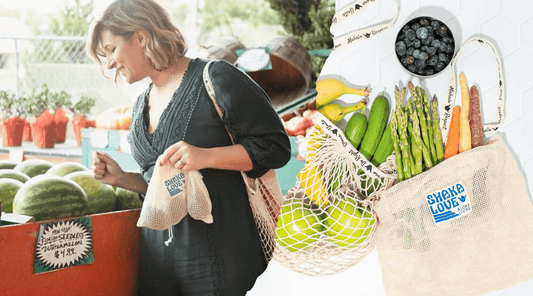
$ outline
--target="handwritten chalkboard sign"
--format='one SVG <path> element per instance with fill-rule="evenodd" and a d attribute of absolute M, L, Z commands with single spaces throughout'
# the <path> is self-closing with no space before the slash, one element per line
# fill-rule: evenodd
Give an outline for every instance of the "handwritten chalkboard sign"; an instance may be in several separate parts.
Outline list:
<path fill-rule="evenodd" d="M 44 223 L 40 224 L 39 234 L 37 240 L 36 250 L 34 262 L 34 273 L 42 273 L 79 265 L 90 264 L 94 262 L 92 239 L 92 222 L 90 217 L 82 217 L 82 218 L 60 221 Z"/>

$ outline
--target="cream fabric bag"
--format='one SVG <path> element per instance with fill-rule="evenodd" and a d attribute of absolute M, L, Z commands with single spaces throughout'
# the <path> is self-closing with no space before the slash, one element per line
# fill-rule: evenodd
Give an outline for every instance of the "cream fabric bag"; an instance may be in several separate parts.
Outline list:
<path fill-rule="evenodd" d="M 525 181 L 511 153 L 499 136 L 495 135 L 487 144 L 459 154 L 448 159 L 428 171 L 394 186 L 383 194 L 380 201 L 374 206 L 379 218 L 376 236 L 376 247 L 381 267 L 387 296 L 403 295 L 410 296 L 482 295 L 491 291 L 505 288 L 533 278 L 533 208 L 526 189 Z M 457 208 L 458 217 L 449 213 L 448 208 Z"/>
<path fill-rule="evenodd" d="M 533 279 L 533 206 L 527 192 L 525 180 L 513 156 L 500 136 L 495 134 L 483 145 L 461 153 L 447 159 L 425 172 L 405 181 L 400 182 L 381 194 L 374 207 L 379 220 L 375 242 L 387 296 L 462 296 L 483 295 L 490 291 L 504 289 L 522 281 Z M 483 44 L 491 48 L 496 58 L 499 77 L 498 120 L 496 124 L 484 125 L 484 130 L 487 137 L 497 130 L 504 118 L 505 95 L 501 62 L 495 47 L 488 40 L 474 37 L 465 42 Z M 452 78 L 450 82 L 448 99 L 442 105 L 441 126 L 445 143 L 449 127 L 449 113 L 455 104 L 456 78 L 454 66 L 456 58 L 464 48 L 463 44 L 452 61 Z"/>
<path fill-rule="evenodd" d="M 188 213 L 193 218 L 209 224 L 213 222 L 213 218 L 211 214 L 212 206 L 208 191 L 202 179 L 202 175 L 197 171 L 183 172 L 173 166 L 168 165 L 160 166 L 161 155 L 157 161 L 152 178 L 148 187 L 146 197 L 143 203 L 137 226 L 158 230 L 169 229 L 170 235 L 169 241 L 165 242 L 168 245 L 172 240 L 172 225 L 178 224 Z"/>

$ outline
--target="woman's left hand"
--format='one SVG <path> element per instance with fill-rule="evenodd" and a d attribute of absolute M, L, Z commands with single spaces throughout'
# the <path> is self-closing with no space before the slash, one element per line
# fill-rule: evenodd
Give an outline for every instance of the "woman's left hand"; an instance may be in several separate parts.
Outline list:
<path fill-rule="evenodd" d="M 189 144 L 183 141 L 180 141 L 166 149 L 162 156 L 160 165 L 171 165 L 179 169 L 184 172 L 198 170 L 202 169 L 207 167 L 206 163 L 208 155 L 206 149 L 197 147 Z"/>

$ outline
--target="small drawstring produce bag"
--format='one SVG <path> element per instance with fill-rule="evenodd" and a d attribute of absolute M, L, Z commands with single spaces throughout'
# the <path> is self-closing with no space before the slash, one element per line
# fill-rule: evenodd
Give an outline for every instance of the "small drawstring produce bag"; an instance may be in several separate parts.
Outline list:
<path fill-rule="evenodd" d="M 183 172 L 175 167 L 170 165 L 160 165 L 161 155 L 157 160 L 151 180 L 148 187 L 146 197 L 143 203 L 139 219 L 137 223 L 137 227 L 144 227 L 156 230 L 162 230 L 169 229 L 169 240 L 164 243 L 168 246 L 172 240 L 172 226 L 177 224 L 188 214 L 193 218 L 209 224 L 213 222 L 213 218 L 211 214 L 212 206 L 208 191 L 203 181 L 201 173 L 196 171 Z"/>
<path fill-rule="evenodd" d="M 494 135 L 482 145 L 450 157 L 427 171 L 399 183 L 382 193 L 374 206 L 379 222 L 376 233 L 376 248 L 382 272 L 385 289 L 388 296 L 462 296 L 483 295 L 491 291 L 503 289 L 533 278 L 533 207 L 527 192 L 525 181 L 511 153 L 499 135 Z M 501 62 L 495 47 L 487 40 L 475 37 L 467 41 L 465 45 L 472 42 L 489 46 L 496 57 L 499 74 L 498 123 L 483 126 L 485 136 L 493 135 L 503 120 L 505 96 Z M 442 107 L 441 126 L 444 144 L 449 130 L 450 112 L 455 103 L 456 83 L 454 64 L 463 47 L 456 52 L 451 64 L 452 72 L 448 99 Z"/>

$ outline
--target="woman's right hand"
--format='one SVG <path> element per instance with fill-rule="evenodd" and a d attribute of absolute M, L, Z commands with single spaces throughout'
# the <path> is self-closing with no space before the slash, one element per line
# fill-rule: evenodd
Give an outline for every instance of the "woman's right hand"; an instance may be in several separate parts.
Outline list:
<path fill-rule="evenodd" d="M 107 184 L 114 186 L 117 186 L 119 178 L 125 173 L 122 169 L 118 164 L 109 154 L 103 152 L 97 151 L 93 151 L 93 161 L 92 170 L 94 178 L 102 183 Z"/>

